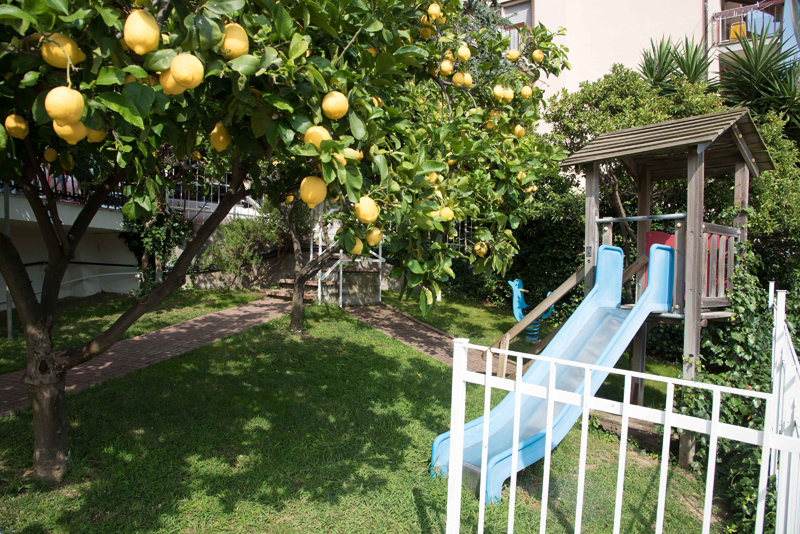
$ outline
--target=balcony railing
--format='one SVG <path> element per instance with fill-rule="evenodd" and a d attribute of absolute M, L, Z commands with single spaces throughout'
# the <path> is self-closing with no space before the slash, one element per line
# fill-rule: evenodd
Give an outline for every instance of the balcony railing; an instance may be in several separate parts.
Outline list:
<path fill-rule="evenodd" d="M 748 37 L 754 34 L 762 34 L 766 32 L 768 35 L 779 34 L 782 26 L 785 0 L 771 0 L 766 2 L 717 12 L 713 14 L 714 28 L 714 38 L 715 44 L 729 44 Z"/>

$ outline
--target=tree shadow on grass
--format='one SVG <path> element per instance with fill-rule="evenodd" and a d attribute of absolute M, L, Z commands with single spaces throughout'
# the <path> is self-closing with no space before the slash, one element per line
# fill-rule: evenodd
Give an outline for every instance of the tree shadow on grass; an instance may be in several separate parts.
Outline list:
<path fill-rule="evenodd" d="M 429 447 L 432 438 L 446 427 L 450 393 L 449 369 L 331 308 L 310 308 L 311 335 L 287 335 L 283 318 L 67 398 L 73 467 L 63 485 L 52 489 L 37 486 L 22 490 L 13 482 L 30 463 L 32 436 L 29 412 L 0 422 L 0 493 L 0 501 L 13 499 L 14 508 L 32 510 L 49 501 L 44 514 L 32 518 L 28 512 L 14 527 L 29 532 L 57 530 L 89 532 L 158 531 L 169 525 L 192 524 L 191 514 L 226 514 L 239 517 L 237 510 L 257 508 L 262 522 L 310 501 L 334 507 L 353 494 L 367 495 L 391 484 L 396 470 L 408 469 L 411 450 L 422 465 L 420 447 Z M 418 466 L 423 477 L 427 465 Z"/>

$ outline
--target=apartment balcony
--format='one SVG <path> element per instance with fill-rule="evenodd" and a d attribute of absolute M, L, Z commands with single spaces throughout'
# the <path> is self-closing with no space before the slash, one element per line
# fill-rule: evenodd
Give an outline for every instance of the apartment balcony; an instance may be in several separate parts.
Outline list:
<path fill-rule="evenodd" d="M 783 19 L 787 19 L 791 25 L 791 0 L 771 0 L 750 5 L 745 5 L 713 13 L 711 22 L 712 42 L 715 46 L 726 48 L 732 52 L 742 49 L 739 40 L 762 34 L 783 36 Z"/>

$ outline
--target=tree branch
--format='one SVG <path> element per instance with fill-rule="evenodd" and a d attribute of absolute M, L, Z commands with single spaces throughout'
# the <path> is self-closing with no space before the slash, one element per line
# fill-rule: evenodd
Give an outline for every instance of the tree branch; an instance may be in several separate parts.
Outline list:
<path fill-rule="evenodd" d="M 337 243 L 328 247 L 324 253 L 305 265 L 300 271 L 301 275 L 307 279 L 316 274 L 327 261 L 335 254 L 341 250 L 341 246 Z"/>
<path fill-rule="evenodd" d="M 161 0 L 161 4 L 159 8 L 156 16 L 156 20 L 160 28 L 162 26 L 165 20 L 169 13 L 171 6 L 171 0 Z"/>
<path fill-rule="evenodd" d="M 41 306 L 38 301 L 29 276 L 22 260 L 10 237 L 0 232 L 0 271 L 15 303 L 22 325 L 42 323 L 44 319 L 44 314 Z"/>
<path fill-rule="evenodd" d="M 30 137 L 25 137 L 24 142 L 29 161 L 37 176 L 47 199 L 47 204 L 46 209 L 50 214 L 49 218 L 58 239 L 62 252 L 66 254 L 67 240 L 64 228 L 58 212 L 57 199 L 51 187 L 43 170 L 40 162 L 34 150 Z"/>
<path fill-rule="evenodd" d="M 237 190 L 229 189 L 214 211 L 200 228 L 193 239 L 187 243 L 186 247 L 176 262 L 174 267 L 163 283 L 139 300 L 117 319 L 115 323 L 104 332 L 85 344 L 67 349 L 58 360 L 58 371 L 63 371 L 90 360 L 106 351 L 143 315 L 151 310 L 185 282 L 185 275 L 191 263 L 208 239 L 227 216 L 231 209 L 250 192 L 242 186 Z"/>
<path fill-rule="evenodd" d="M 446 89 L 441 79 L 435 76 L 431 76 L 437 83 L 440 89 L 446 100 L 448 108 L 449 114 L 449 118 L 452 122 L 453 114 L 451 105 L 449 95 L 447 95 Z"/>
<path fill-rule="evenodd" d="M 22 174 L 22 191 L 33 211 L 48 252 L 49 261 L 55 261 L 62 253 L 61 247 L 56 233 L 48 212 L 40 198 L 38 188 L 34 185 L 32 176 L 36 174 L 35 168 L 26 166 Z"/>

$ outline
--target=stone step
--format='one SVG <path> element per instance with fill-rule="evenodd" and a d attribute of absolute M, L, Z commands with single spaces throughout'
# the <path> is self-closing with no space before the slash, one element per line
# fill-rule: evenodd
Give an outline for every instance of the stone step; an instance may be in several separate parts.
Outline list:
<path fill-rule="evenodd" d="M 296 280 L 293 279 L 279 279 L 279 285 L 285 286 L 283 285 L 293 286 Z M 308 287 L 312 287 L 316 288 L 319 284 L 317 279 L 314 279 L 306 281 L 305 286 Z M 333 286 L 336 282 L 328 280 L 322 282 L 322 286 Z"/>
<path fill-rule="evenodd" d="M 269 290 L 265 291 L 265 295 L 270 297 L 279 299 L 284 300 L 292 300 L 293 296 L 293 291 L 285 289 L 279 289 L 277 290 Z M 312 301 L 316 300 L 317 294 L 310 292 L 305 292 L 303 300 L 306 301 Z"/>

